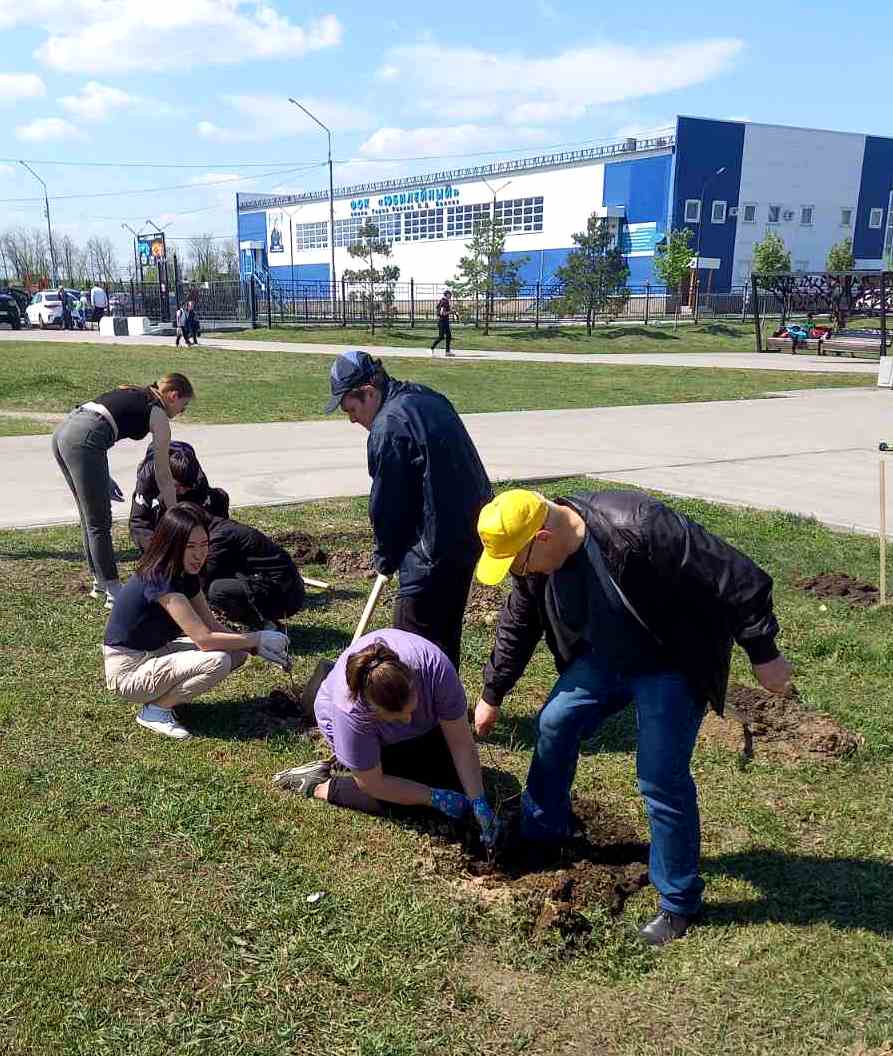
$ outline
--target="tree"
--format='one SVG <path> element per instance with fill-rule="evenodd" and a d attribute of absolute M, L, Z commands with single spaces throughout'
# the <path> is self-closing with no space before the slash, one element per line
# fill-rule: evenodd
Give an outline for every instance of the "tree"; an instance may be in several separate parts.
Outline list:
<path fill-rule="evenodd" d="M 672 230 L 656 248 L 654 260 L 654 270 L 668 288 L 679 296 L 684 280 L 690 276 L 693 251 L 690 245 L 693 232 L 687 228 Z"/>
<path fill-rule="evenodd" d="M 399 278 L 400 270 L 397 265 L 386 265 L 381 268 L 376 267 L 376 257 L 387 258 L 391 256 L 392 250 L 390 243 L 379 237 L 379 227 L 368 219 L 358 231 L 358 240 L 347 247 L 350 257 L 361 259 L 366 266 L 360 269 L 345 269 L 343 275 L 345 283 L 363 286 L 361 297 L 367 308 L 370 320 L 372 333 L 375 334 L 376 286 L 385 285 L 383 301 L 393 304 L 394 294 L 394 285 Z"/>
<path fill-rule="evenodd" d="M 572 235 L 575 248 L 570 251 L 563 266 L 557 269 L 557 278 L 564 286 L 563 304 L 569 313 L 586 312 L 587 334 L 591 335 L 594 317 L 608 308 L 627 302 L 629 294 L 626 284 L 629 277 L 629 270 L 607 218 L 594 213 L 588 218 L 586 230 Z"/>
<path fill-rule="evenodd" d="M 7 230 L 2 236 L 3 252 L 10 275 L 26 286 L 46 286 L 50 281 L 51 269 L 46 232 L 38 228 L 27 229 L 18 228 Z"/>
<path fill-rule="evenodd" d="M 752 269 L 753 273 L 763 276 L 769 276 L 790 273 L 792 269 L 790 253 L 787 249 L 783 240 L 776 232 L 768 231 L 761 242 L 756 243 L 753 248 L 753 260 Z"/>
<path fill-rule="evenodd" d="M 845 238 L 830 248 L 827 257 L 825 267 L 828 272 L 834 273 L 847 272 L 853 270 L 855 265 L 854 256 L 850 239 Z"/>
<path fill-rule="evenodd" d="M 191 266 L 191 277 L 194 281 L 201 282 L 210 281 L 219 277 L 221 270 L 221 253 L 212 234 L 203 234 L 189 240 L 189 258 Z"/>
<path fill-rule="evenodd" d="M 109 238 L 91 237 L 86 244 L 86 250 L 87 268 L 93 280 L 99 283 L 111 283 L 115 278 L 118 271 L 118 264 L 114 245 Z"/>
<path fill-rule="evenodd" d="M 239 257 L 233 239 L 227 239 L 221 243 L 220 250 L 220 270 L 224 278 L 231 279 L 239 279 Z"/>
<path fill-rule="evenodd" d="M 86 284 L 86 256 L 84 252 L 67 233 L 57 243 L 57 258 L 62 279 L 67 281 L 71 286 L 81 287 Z"/>
<path fill-rule="evenodd" d="M 466 244 L 466 255 L 460 258 L 457 272 L 451 283 L 452 288 L 461 296 L 474 298 L 476 305 L 483 296 L 485 304 L 485 334 L 489 333 L 496 295 L 516 296 L 521 286 L 520 271 L 529 260 L 527 256 L 510 260 L 505 257 L 505 245 L 506 233 L 502 226 L 485 217 L 474 229 L 471 241 Z"/>

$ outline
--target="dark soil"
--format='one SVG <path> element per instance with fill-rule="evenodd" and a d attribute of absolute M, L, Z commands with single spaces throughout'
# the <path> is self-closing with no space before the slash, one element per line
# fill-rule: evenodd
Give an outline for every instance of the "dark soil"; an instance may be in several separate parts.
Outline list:
<path fill-rule="evenodd" d="M 251 708 L 244 709 L 239 720 L 239 733 L 246 738 L 257 739 L 265 739 L 281 733 L 297 733 L 313 738 L 321 736 L 315 724 L 303 717 L 300 698 L 303 687 L 297 684 L 276 686 L 267 697 L 258 699 Z"/>
<path fill-rule="evenodd" d="M 474 580 L 470 597 L 465 612 L 465 622 L 482 622 L 488 626 L 495 624 L 506 595 L 500 588 L 484 585 Z"/>
<path fill-rule="evenodd" d="M 291 556 L 298 566 L 313 564 L 325 564 L 327 560 L 327 554 L 315 537 L 300 531 L 292 531 L 279 534 L 273 537 L 277 544 L 289 550 Z"/>
<path fill-rule="evenodd" d="M 344 549 L 334 550 L 328 555 L 327 568 L 334 573 L 353 578 L 361 576 L 368 579 L 373 579 L 376 575 L 371 554 L 358 552 L 351 549 Z"/>
<path fill-rule="evenodd" d="M 519 915 L 523 928 L 536 937 L 556 929 L 569 944 L 579 943 L 592 929 L 583 911 L 597 904 L 615 916 L 621 913 L 628 898 L 648 884 L 648 846 L 626 821 L 612 816 L 596 801 L 576 798 L 573 808 L 582 827 L 581 834 L 563 848 L 549 853 L 518 840 L 518 796 L 500 811 L 506 830 L 503 846 L 492 861 L 487 859 L 471 826 L 461 831 L 439 820 L 422 828 L 433 836 L 426 854 L 415 861 L 418 870 L 456 882 L 464 892 L 472 894 L 485 904 L 510 903 Z"/>
<path fill-rule="evenodd" d="M 805 759 L 835 760 L 850 755 L 860 747 L 862 739 L 844 728 L 830 715 L 805 709 L 795 689 L 786 697 L 775 696 L 762 689 L 735 684 L 730 686 L 726 699 L 726 711 L 724 720 L 710 712 L 704 724 L 704 735 L 740 752 L 745 746 L 745 725 L 751 732 L 754 751 L 764 750 L 767 756 L 776 760 L 793 762 Z"/>
<path fill-rule="evenodd" d="M 879 602 L 879 589 L 871 584 L 859 581 L 842 572 L 831 572 L 797 580 L 794 585 L 805 592 L 819 598 L 834 598 L 841 599 L 855 607 L 869 607 Z"/>

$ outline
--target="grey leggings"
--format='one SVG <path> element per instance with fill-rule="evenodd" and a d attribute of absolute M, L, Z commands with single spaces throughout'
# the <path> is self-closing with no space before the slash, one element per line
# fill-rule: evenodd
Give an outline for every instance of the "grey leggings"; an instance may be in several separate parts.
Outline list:
<path fill-rule="evenodd" d="M 84 550 L 90 572 L 100 584 L 118 580 L 118 575 L 111 534 L 112 523 L 108 450 L 115 443 L 111 425 L 98 413 L 78 408 L 71 412 L 55 431 L 52 438 L 52 449 L 57 462 L 75 499 L 82 529 Z"/>

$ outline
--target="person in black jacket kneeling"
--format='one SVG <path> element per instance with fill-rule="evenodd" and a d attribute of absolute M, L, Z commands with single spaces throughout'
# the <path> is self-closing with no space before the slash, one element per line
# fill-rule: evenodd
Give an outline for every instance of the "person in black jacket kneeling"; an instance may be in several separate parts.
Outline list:
<path fill-rule="evenodd" d="M 700 822 L 690 761 L 706 704 L 723 714 L 733 642 L 745 649 L 758 682 L 770 692 L 782 693 L 790 686 L 791 666 L 774 644 L 779 628 L 773 612 L 771 577 L 743 554 L 701 526 L 644 493 L 629 491 L 587 493 L 550 502 L 536 492 L 516 488 L 502 493 L 482 510 L 477 527 L 485 550 L 476 573 L 482 582 L 495 585 L 510 571 L 513 589 L 499 615 L 494 649 L 485 668 L 482 694 L 475 711 L 475 732 L 484 737 L 498 720 L 500 704 L 518 681 L 543 634 L 560 675 L 538 716 L 536 745 L 522 799 L 521 836 L 528 840 L 559 845 L 576 834 L 570 795 L 582 740 L 591 738 L 605 719 L 631 703 L 635 704 L 638 735 L 637 772 L 651 830 L 649 876 L 660 895 L 659 914 L 641 929 L 642 940 L 656 946 L 683 936 L 701 909 L 704 884 L 699 872 Z"/>
<path fill-rule="evenodd" d="M 389 576 L 399 571 L 399 585 L 392 626 L 421 636 L 441 647 L 458 670 L 463 617 L 476 562 L 482 550 L 475 530 L 479 512 L 492 496 L 490 482 L 474 444 L 449 399 L 425 386 L 393 379 L 383 370 L 381 362 L 362 351 L 352 351 L 337 357 L 330 374 L 331 398 L 325 409 L 327 414 L 339 407 L 351 420 L 368 430 L 367 457 L 371 486 L 369 512 L 375 540 L 374 561 L 377 572 Z"/>

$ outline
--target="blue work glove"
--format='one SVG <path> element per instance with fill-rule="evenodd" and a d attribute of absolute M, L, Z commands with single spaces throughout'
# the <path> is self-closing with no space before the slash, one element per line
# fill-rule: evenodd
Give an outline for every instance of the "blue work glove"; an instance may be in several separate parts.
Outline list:
<path fill-rule="evenodd" d="M 462 793 L 446 789 L 431 789 L 431 806 L 452 819 L 461 819 L 469 809 L 470 804 L 467 796 Z"/>
<path fill-rule="evenodd" d="M 500 832 L 500 823 L 485 797 L 481 796 L 471 802 L 472 809 L 481 831 L 482 842 L 488 850 L 492 850 L 496 843 Z"/>

